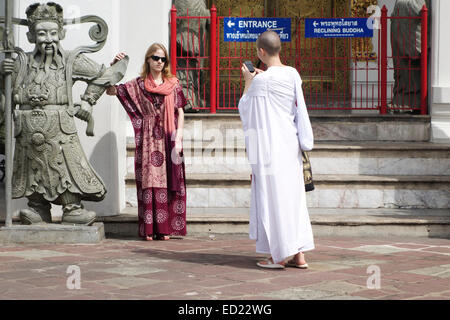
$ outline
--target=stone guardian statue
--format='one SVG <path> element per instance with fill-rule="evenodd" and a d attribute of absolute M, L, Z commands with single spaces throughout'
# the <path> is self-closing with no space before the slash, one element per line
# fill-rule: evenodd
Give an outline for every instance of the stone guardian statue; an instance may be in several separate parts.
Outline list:
<path fill-rule="evenodd" d="M 12 185 L 12 196 L 15 200 L 26 196 L 29 208 L 20 211 L 20 219 L 23 224 L 51 223 L 51 204 L 61 205 L 63 210 L 62 224 L 91 225 L 95 220 L 96 214 L 84 208 L 82 201 L 101 201 L 105 197 L 106 189 L 102 180 L 91 166 L 84 152 L 77 133 L 74 116 L 89 123 L 86 135 L 93 135 L 92 109 L 107 87 L 121 80 L 126 70 L 128 59 L 109 68 L 95 62 L 83 54 L 100 50 L 106 41 L 107 26 L 101 18 L 93 16 L 81 17 L 81 23 L 94 21 L 98 24 L 90 30 L 90 38 L 97 41 L 97 45 L 81 47 L 69 52 L 62 48 L 60 41 L 65 38 L 64 24 L 71 24 L 63 19 L 63 8 L 58 4 L 51 2 L 45 4 L 31 4 L 26 11 L 27 20 L 20 24 L 28 26 L 27 40 L 36 46 L 32 52 L 25 53 L 20 48 L 16 48 L 17 58 L 4 60 L 0 66 L 0 77 L 8 73 L 12 74 L 15 146 Z M 72 86 L 75 81 L 87 82 L 87 87 L 79 102 L 72 102 Z"/>
<path fill-rule="evenodd" d="M 423 6 L 426 5 L 429 10 L 428 27 L 428 48 L 431 48 L 431 24 L 430 22 L 431 12 L 430 8 L 431 0 L 397 0 L 392 13 L 391 26 L 391 43 L 393 55 L 394 67 L 394 81 L 395 81 L 391 106 L 395 112 L 399 112 L 399 107 L 403 112 L 416 113 L 420 113 L 421 101 L 421 34 L 421 19 L 397 19 L 394 17 L 407 17 L 416 18 L 420 17 Z"/>

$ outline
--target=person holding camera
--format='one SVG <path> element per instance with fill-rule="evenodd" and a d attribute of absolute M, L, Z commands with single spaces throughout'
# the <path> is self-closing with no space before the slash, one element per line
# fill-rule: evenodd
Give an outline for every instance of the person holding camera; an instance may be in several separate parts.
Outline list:
<path fill-rule="evenodd" d="M 260 268 L 281 269 L 290 266 L 303 269 L 308 267 L 303 252 L 313 250 L 315 246 L 306 200 L 301 151 L 308 151 L 313 149 L 314 142 L 313 133 L 302 91 L 302 81 L 296 69 L 283 65 L 280 59 L 281 43 L 278 33 L 267 31 L 260 35 L 257 41 L 257 56 L 268 68 L 264 72 L 245 63 L 241 68 L 245 82 L 244 93 L 239 103 L 239 111 L 246 138 L 247 154 L 252 170 L 250 217 L 250 238 L 256 240 L 256 249 L 258 253 L 271 254 L 269 259 L 256 263 Z"/>

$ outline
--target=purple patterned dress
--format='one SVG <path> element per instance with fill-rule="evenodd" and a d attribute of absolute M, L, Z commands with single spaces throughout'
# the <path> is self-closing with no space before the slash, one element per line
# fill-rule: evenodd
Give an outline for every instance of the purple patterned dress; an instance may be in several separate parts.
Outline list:
<path fill-rule="evenodd" d="M 154 235 L 177 235 L 182 236 L 186 235 L 186 197 L 185 168 L 184 161 L 179 164 L 172 162 L 171 155 L 175 145 L 171 138 L 166 136 L 164 128 L 164 115 L 165 109 L 164 96 L 151 93 L 145 90 L 144 82 L 140 77 L 117 86 L 117 96 L 130 118 L 134 129 L 136 146 L 135 155 L 135 171 L 138 205 L 139 227 L 139 236 L 144 237 Z M 183 108 L 187 103 L 181 87 L 178 83 L 175 89 L 175 128 L 178 128 L 178 108 Z"/>

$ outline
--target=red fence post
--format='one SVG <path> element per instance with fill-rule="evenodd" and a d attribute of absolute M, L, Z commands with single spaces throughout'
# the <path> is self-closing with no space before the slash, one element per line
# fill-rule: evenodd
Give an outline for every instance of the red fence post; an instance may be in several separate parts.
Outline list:
<path fill-rule="evenodd" d="M 172 74 L 176 76 L 177 58 L 177 51 L 176 49 L 177 45 L 176 40 L 177 42 L 177 10 L 174 4 L 171 9 L 171 19 L 170 24 L 171 22 L 170 45 L 170 56 L 171 70 Z"/>
<path fill-rule="evenodd" d="M 213 3 L 210 12 L 211 18 L 210 27 L 211 25 L 210 34 L 210 113 L 215 115 L 217 106 L 216 101 L 217 98 L 216 93 L 217 67 L 216 63 L 217 41 L 216 33 L 217 27 L 217 10 Z"/>
<path fill-rule="evenodd" d="M 388 64 L 387 57 L 387 13 L 388 11 L 385 5 L 384 5 L 381 11 L 381 34 L 380 63 L 379 68 L 380 66 L 380 99 L 381 105 L 380 114 L 387 114 L 387 68 Z"/>
<path fill-rule="evenodd" d="M 427 112 L 427 108 L 428 86 L 428 29 L 428 10 L 425 4 L 422 9 L 421 34 L 421 114 L 426 116 Z"/>

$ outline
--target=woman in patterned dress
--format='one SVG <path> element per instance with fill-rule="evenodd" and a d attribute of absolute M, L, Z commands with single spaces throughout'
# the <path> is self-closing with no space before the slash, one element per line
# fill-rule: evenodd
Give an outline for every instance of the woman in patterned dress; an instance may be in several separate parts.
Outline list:
<path fill-rule="evenodd" d="M 135 154 L 135 170 L 138 204 L 139 228 L 139 236 L 149 241 L 154 239 L 169 240 L 169 235 L 186 236 L 186 199 L 185 168 L 182 156 L 182 139 L 184 120 L 184 107 L 187 103 L 178 79 L 171 74 L 168 54 L 166 49 L 162 44 L 154 43 L 147 50 L 141 75 L 127 83 L 109 87 L 107 91 L 107 95 L 116 95 L 120 101 L 130 118 L 134 129 L 136 149 Z M 114 59 L 113 64 L 125 57 L 125 53 L 119 53 Z"/>

